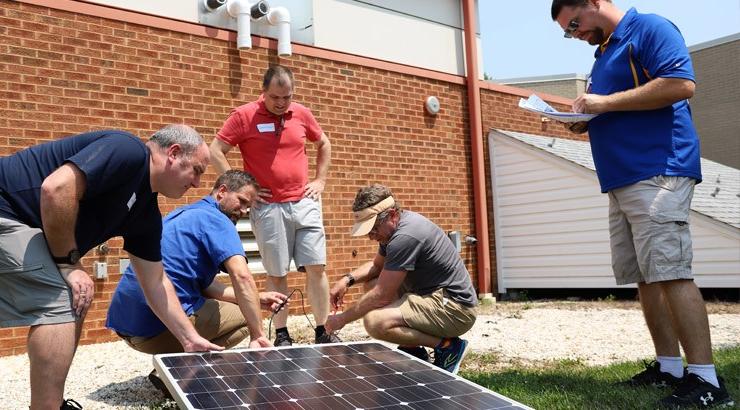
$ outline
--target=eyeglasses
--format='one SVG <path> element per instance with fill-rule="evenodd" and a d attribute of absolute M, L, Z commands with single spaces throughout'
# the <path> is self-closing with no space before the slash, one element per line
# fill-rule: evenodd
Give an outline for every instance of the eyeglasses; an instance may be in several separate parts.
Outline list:
<path fill-rule="evenodd" d="M 578 15 L 577 17 L 569 21 L 568 25 L 564 30 L 564 37 L 567 38 L 573 38 L 575 33 L 578 29 L 580 25 L 579 20 L 580 15 L 579 17 Z"/>
<path fill-rule="evenodd" d="M 276 129 L 275 134 L 277 138 L 280 138 L 285 125 L 285 115 L 281 115 L 280 117 L 280 121 Z"/>

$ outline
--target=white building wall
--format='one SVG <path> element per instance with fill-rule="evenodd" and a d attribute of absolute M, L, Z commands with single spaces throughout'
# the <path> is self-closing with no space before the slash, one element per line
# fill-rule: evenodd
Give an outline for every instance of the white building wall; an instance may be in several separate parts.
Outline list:
<path fill-rule="evenodd" d="M 509 288 L 617 288 L 612 272 L 608 228 L 608 197 L 601 193 L 595 172 L 506 136 L 492 132 L 489 137 L 494 208 L 497 272 L 499 292 L 504 293 Z M 698 285 L 702 287 L 740 288 L 740 230 L 726 225 L 692 211 L 691 225 L 694 247 L 693 267 Z"/>
<path fill-rule="evenodd" d="M 267 0 L 270 5 L 287 7 L 291 14 L 291 42 L 457 75 L 465 75 L 462 4 L 460 0 L 271 0 Z M 204 16 L 202 0 L 89 0 L 94 3 L 195 23 L 200 23 L 225 29 L 236 30 L 236 20 L 226 16 L 223 7 L 210 16 Z M 252 34 L 272 38 L 277 38 L 277 29 L 262 20 L 252 24 Z M 482 48 L 478 37 L 478 51 L 479 71 L 483 76 L 482 57 Z"/>

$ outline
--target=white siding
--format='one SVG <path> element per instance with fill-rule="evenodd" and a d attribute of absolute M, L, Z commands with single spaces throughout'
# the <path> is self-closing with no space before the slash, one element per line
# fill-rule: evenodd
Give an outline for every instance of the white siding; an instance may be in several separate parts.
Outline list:
<path fill-rule="evenodd" d="M 291 37 L 293 42 L 346 53 L 457 75 L 465 75 L 462 8 L 460 0 L 362 0 L 268 0 L 269 5 L 286 7 L 291 13 Z M 214 12 L 206 12 L 201 0 L 88 0 L 95 3 L 148 14 L 232 30 L 236 30 L 236 20 L 228 17 L 222 7 Z M 252 23 L 252 34 L 276 39 L 277 29 L 262 21 Z M 478 50 L 479 72 L 483 76 L 482 49 L 478 35 Z"/>
<path fill-rule="evenodd" d="M 505 292 L 507 288 L 615 288 L 616 284 L 612 274 L 608 227 L 608 197 L 600 192 L 598 182 L 594 171 L 493 131 L 489 136 L 493 195 L 497 269 L 499 292 Z M 740 230 L 714 220 L 692 211 L 691 228 L 694 246 L 694 258 L 693 267 L 698 285 L 702 287 L 740 287 Z"/>

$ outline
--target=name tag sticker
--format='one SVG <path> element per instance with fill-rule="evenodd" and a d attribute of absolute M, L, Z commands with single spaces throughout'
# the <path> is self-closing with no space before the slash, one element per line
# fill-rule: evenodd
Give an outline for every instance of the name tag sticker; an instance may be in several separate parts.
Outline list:
<path fill-rule="evenodd" d="M 137 199 L 135 191 L 127 203 L 127 206 L 129 210 L 129 212 L 136 201 Z"/>
<path fill-rule="evenodd" d="M 262 133 L 269 132 L 275 132 L 275 124 L 273 123 L 263 123 L 261 124 L 257 124 L 258 131 Z"/>

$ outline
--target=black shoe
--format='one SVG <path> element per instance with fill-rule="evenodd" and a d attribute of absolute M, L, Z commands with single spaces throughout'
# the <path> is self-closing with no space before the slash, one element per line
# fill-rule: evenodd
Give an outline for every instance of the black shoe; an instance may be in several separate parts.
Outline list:
<path fill-rule="evenodd" d="M 274 345 L 275 347 L 288 346 L 292 346 L 293 342 L 293 339 L 288 335 L 290 334 L 283 334 L 281 333 L 276 335 L 276 340 L 275 338 Z"/>
<path fill-rule="evenodd" d="M 148 379 L 152 385 L 156 388 L 161 392 L 162 392 L 165 397 L 170 400 L 174 400 L 171 394 L 162 380 L 158 377 L 155 369 L 148 375 Z"/>
<path fill-rule="evenodd" d="M 734 406 L 734 402 L 729 395 L 722 378 L 718 378 L 719 382 L 719 389 L 696 374 L 688 373 L 672 394 L 660 401 L 661 406 L 671 409 L 677 409 L 698 407 L 702 408 L 715 407 L 730 407 Z"/>
<path fill-rule="evenodd" d="M 451 344 L 446 348 L 434 348 L 434 365 L 439 367 L 455 375 L 459 371 L 460 365 L 467 351 L 468 342 L 465 340 L 458 337 L 451 338 Z"/>
<path fill-rule="evenodd" d="M 60 407 L 60 410 L 80 410 L 83 408 L 82 407 L 79 403 L 72 399 L 67 399 L 62 402 L 62 403 Z"/>
<path fill-rule="evenodd" d="M 341 343 L 343 341 L 334 333 L 325 333 L 320 336 L 316 337 L 315 338 L 315 344 L 337 343 Z"/>
<path fill-rule="evenodd" d="M 661 388 L 668 387 L 675 387 L 684 379 L 673 376 L 669 373 L 660 371 L 660 363 L 656 361 L 643 361 L 645 366 L 645 370 L 633 376 L 631 379 L 617 383 L 619 385 L 629 387 L 652 386 Z"/>
<path fill-rule="evenodd" d="M 407 353 L 426 362 L 430 361 L 429 360 L 429 355 L 427 351 L 424 347 L 420 346 L 398 346 L 397 349 Z"/>

